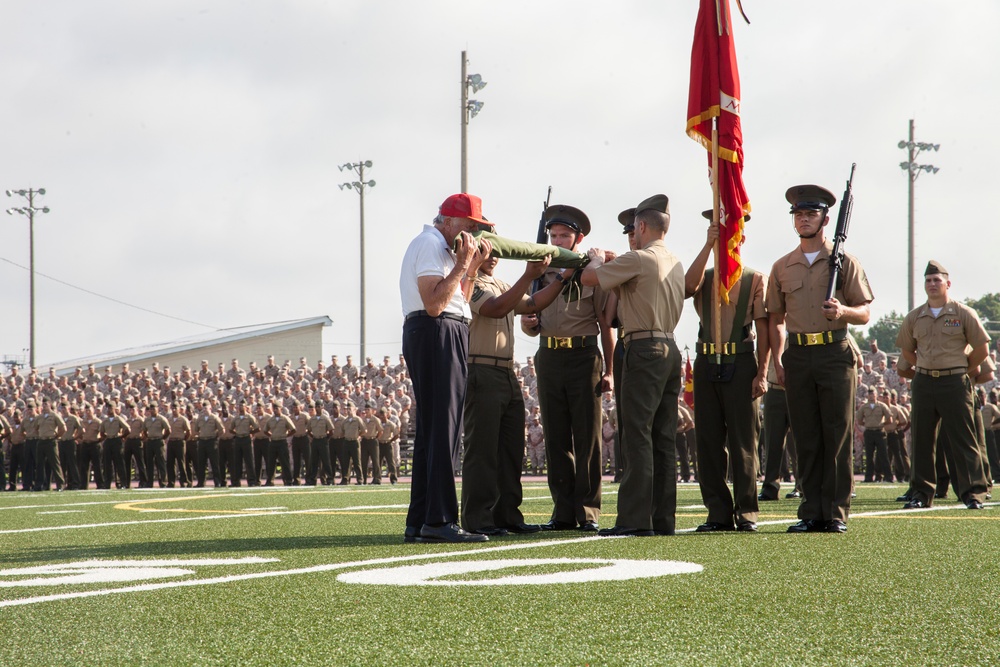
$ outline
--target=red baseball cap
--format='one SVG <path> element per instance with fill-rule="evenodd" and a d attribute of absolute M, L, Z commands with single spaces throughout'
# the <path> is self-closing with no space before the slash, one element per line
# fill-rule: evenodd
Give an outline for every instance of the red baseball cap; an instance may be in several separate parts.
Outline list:
<path fill-rule="evenodd" d="M 439 209 L 440 214 L 446 216 L 460 218 L 466 218 L 492 226 L 493 224 L 484 218 L 482 214 L 482 203 L 480 197 L 465 193 L 460 193 L 449 196 L 441 205 Z"/>

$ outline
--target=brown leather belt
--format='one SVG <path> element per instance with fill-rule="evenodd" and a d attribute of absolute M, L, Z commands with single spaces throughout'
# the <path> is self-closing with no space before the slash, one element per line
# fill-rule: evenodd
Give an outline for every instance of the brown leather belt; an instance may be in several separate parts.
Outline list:
<path fill-rule="evenodd" d="M 469 355 L 468 362 L 473 364 L 491 366 L 505 368 L 509 369 L 513 367 L 513 360 L 483 355 Z"/>
<path fill-rule="evenodd" d="M 914 367 L 915 372 L 935 378 L 939 377 L 963 374 L 967 373 L 968 369 L 961 367 L 945 369 L 925 369 L 918 367 Z"/>

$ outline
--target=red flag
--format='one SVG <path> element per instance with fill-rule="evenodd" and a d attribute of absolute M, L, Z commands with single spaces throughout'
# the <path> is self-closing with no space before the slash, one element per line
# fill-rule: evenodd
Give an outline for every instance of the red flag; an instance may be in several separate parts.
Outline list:
<path fill-rule="evenodd" d="M 744 217 L 751 209 L 742 176 L 744 162 L 740 116 L 740 85 L 729 11 L 729 0 L 700 0 L 692 53 L 687 126 L 687 134 L 707 148 L 710 173 L 712 165 L 712 119 L 718 117 L 719 173 L 711 176 L 717 180 L 720 196 L 720 259 L 719 282 L 720 296 L 725 303 L 729 303 L 728 292 L 743 275 L 740 248 L 744 239 Z"/>
<path fill-rule="evenodd" d="M 684 378 L 684 391 L 683 398 L 688 407 L 693 409 L 694 405 L 693 384 L 693 371 L 689 353 L 686 362 Z"/>

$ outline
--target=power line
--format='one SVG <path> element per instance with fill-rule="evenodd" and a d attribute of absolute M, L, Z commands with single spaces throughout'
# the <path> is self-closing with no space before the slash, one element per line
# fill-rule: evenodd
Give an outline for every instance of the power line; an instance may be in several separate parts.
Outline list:
<path fill-rule="evenodd" d="M 167 318 L 210 329 L 217 330 L 218 327 L 201 323 L 170 315 L 139 306 L 110 297 L 78 286 L 35 270 L 35 274 L 76 290 L 122 305 L 152 314 L 162 317 Z M 19 268 L 28 271 L 28 268 L 4 257 L 0 257 L 0 260 Z"/>

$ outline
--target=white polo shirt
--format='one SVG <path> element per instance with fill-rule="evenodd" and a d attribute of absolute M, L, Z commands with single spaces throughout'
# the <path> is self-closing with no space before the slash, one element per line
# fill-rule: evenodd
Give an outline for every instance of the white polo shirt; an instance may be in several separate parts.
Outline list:
<path fill-rule="evenodd" d="M 417 278 L 427 276 L 437 276 L 443 278 L 452 272 L 456 264 L 456 258 L 441 232 L 432 225 L 424 225 L 423 232 L 413 240 L 405 252 L 401 267 L 400 278 L 400 291 L 403 316 L 414 311 L 425 310 L 417 284 Z M 471 318 L 471 311 L 460 288 L 455 290 L 444 312 Z"/>

